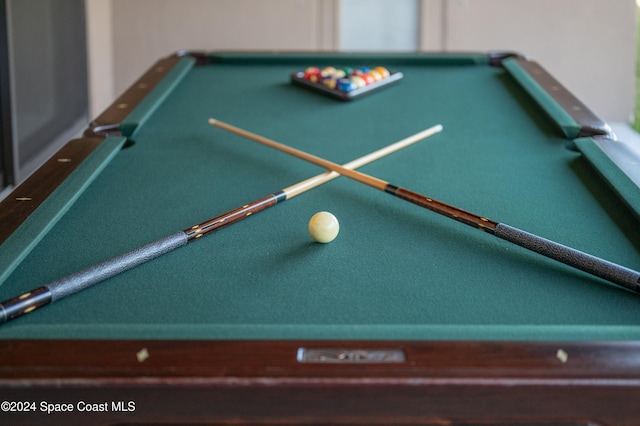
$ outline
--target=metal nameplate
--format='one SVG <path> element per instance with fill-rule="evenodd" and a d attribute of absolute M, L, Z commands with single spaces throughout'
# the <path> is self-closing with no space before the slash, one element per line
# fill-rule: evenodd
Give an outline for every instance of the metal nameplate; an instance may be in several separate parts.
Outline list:
<path fill-rule="evenodd" d="M 299 348 L 297 352 L 297 361 L 301 363 L 402 363 L 406 362 L 406 353 L 401 349 L 396 348 L 388 349 L 364 349 L 342 348 Z"/>

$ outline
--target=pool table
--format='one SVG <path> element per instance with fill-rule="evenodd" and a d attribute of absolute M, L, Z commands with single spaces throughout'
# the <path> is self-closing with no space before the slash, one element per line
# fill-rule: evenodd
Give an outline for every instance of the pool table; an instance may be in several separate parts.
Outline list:
<path fill-rule="evenodd" d="M 167 424 L 404 424 L 633 425 L 640 416 L 640 296 L 616 285 L 342 177 L 93 286 L 0 326 L 0 402 L 0 423 Z M 443 53 L 401 54 L 181 52 L 161 59 L 87 127 L 83 136 L 69 143 L 0 204 L 0 300 L 6 300 L 234 209 L 324 171 L 318 167 L 208 125 L 211 117 L 341 164 L 439 123 L 443 132 L 365 166 L 359 170 L 420 193 L 636 270 L 640 269 L 640 190 L 624 167 L 610 158 L 624 151 L 607 125 L 534 61 L 514 53 Z M 404 76 L 398 83 L 346 103 L 292 84 L 290 75 L 311 66 L 383 66 Z M 327 245 L 314 242 L 306 231 L 309 218 L 318 211 L 331 211 L 341 223 L 338 238 Z"/>

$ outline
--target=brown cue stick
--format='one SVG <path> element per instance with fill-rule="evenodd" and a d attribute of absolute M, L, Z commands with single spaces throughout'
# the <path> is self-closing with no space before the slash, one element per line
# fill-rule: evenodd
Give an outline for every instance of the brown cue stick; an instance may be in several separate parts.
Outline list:
<path fill-rule="evenodd" d="M 507 225 L 467 211 L 420 194 L 391 184 L 375 177 L 354 170 L 350 170 L 332 162 L 277 142 L 212 118 L 209 118 L 209 124 L 307 161 L 379 190 L 393 195 L 399 198 L 483 231 L 542 255 L 599 277 L 637 293 L 640 293 L 640 272 L 619 265 Z"/>
<path fill-rule="evenodd" d="M 176 249 L 222 228 L 238 222 L 252 215 L 303 193 L 332 180 L 341 175 L 331 170 L 305 180 L 201 223 L 114 258 L 0 303 L 0 325 L 48 304 L 59 300 Z M 350 162 L 341 167 L 347 169 L 358 168 L 440 132 L 442 125 L 436 125 Z"/>

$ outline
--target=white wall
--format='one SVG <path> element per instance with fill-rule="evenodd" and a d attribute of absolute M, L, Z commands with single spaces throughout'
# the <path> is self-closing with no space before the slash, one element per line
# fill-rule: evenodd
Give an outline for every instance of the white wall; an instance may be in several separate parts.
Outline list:
<path fill-rule="evenodd" d="M 635 88 L 636 28 L 637 7 L 635 0 L 538 0 L 534 1 L 510 0 L 423 0 L 423 18 L 431 23 L 432 27 L 421 35 L 421 48 L 429 50 L 516 50 L 539 62 L 592 109 L 605 120 L 617 122 L 628 121 L 633 108 Z"/>
<path fill-rule="evenodd" d="M 91 0 L 85 0 L 87 7 L 88 35 L 90 43 L 90 73 L 95 73 L 91 115 L 96 116 L 109 105 L 114 97 L 122 92 L 158 59 L 180 50 L 291 50 L 295 51 L 322 50 L 334 50 L 338 49 L 335 28 L 337 20 L 337 0 Z M 111 96 L 105 96 L 105 91 L 111 91 Z"/>
<path fill-rule="evenodd" d="M 635 0 L 276 0 L 87 0 L 92 104 L 91 116 L 95 116 L 108 105 L 115 96 L 124 90 L 157 59 L 181 49 L 224 50 L 439 50 L 462 51 L 514 50 L 521 52 L 538 61 L 606 121 L 627 121 L 633 109 L 635 85 L 635 41 L 636 9 Z"/>

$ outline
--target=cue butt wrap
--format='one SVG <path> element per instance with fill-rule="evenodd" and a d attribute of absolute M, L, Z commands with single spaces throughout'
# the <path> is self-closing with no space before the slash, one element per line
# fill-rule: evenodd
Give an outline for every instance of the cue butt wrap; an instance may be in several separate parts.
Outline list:
<path fill-rule="evenodd" d="M 187 243 L 187 235 L 183 232 L 178 232 L 162 239 L 96 265 L 79 272 L 56 281 L 47 285 L 51 293 L 51 301 L 54 302 L 135 267 L 184 245 Z"/>
<path fill-rule="evenodd" d="M 495 227 L 495 235 L 503 239 L 543 255 L 594 275 L 624 287 L 637 293 L 640 293 L 640 273 L 635 271 L 555 242 L 543 238 L 501 223 Z"/>

